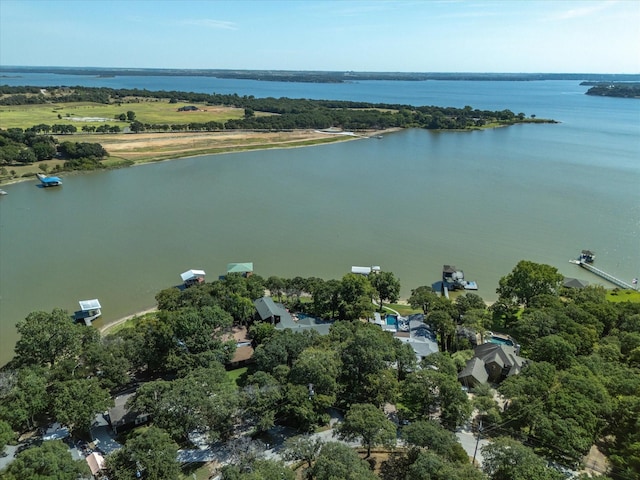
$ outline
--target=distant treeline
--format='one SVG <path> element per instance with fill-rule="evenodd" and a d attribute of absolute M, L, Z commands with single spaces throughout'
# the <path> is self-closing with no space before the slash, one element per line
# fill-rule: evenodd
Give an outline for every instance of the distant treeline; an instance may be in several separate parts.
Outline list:
<path fill-rule="evenodd" d="M 640 98 L 640 83 L 596 83 L 585 93 L 588 95 L 627 98 Z M 586 82 L 582 83 L 586 85 Z"/>
<path fill-rule="evenodd" d="M 442 80 L 491 81 L 571 80 L 587 80 L 604 82 L 611 81 L 640 81 L 640 75 L 628 74 L 553 73 L 502 73 L 488 72 L 484 73 L 468 72 L 365 72 L 343 71 L 299 71 L 277 70 L 235 70 L 213 69 L 138 69 L 114 68 L 36 67 L 0 66 L 0 73 L 48 73 L 104 77 L 125 76 L 199 76 L 221 78 L 246 79 L 266 81 L 317 83 L 341 83 L 353 81 L 380 80 L 411 81 Z"/>
<path fill-rule="evenodd" d="M 183 102 L 227 106 L 245 109 L 244 119 L 228 120 L 224 123 L 193 128 L 194 130 L 241 129 L 280 130 L 338 127 L 349 130 L 397 128 L 460 129 L 479 127 L 489 124 L 508 125 L 527 122 L 549 123 L 553 120 L 536 119 L 532 114 L 528 119 L 524 113 L 515 113 L 507 109 L 499 111 L 477 110 L 467 105 L 463 108 L 393 104 L 329 100 L 319 100 L 245 96 L 172 91 L 151 91 L 144 89 L 124 89 L 73 87 L 20 87 L 0 86 L 0 93 L 3 97 L 0 104 L 7 105 L 33 104 L 55 102 L 76 102 L 123 103 L 135 98 L 150 98 L 169 99 L 170 103 Z M 137 132 L 150 129 L 145 123 L 133 122 L 132 131 Z M 173 126 L 151 126 L 152 129 L 165 130 Z M 266 116 L 256 116 L 255 111 L 273 114 Z"/>

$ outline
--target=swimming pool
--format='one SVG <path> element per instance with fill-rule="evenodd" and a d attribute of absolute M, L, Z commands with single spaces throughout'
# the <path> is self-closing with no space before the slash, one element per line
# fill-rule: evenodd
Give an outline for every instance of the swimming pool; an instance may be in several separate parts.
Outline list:
<path fill-rule="evenodd" d="M 506 345 L 510 346 L 514 346 L 514 344 L 512 340 L 505 338 L 493 336 L 491 336 L 489 340 L 491 343 L 498 344 Z"/>
<path fill-rule="evenodd" d="M 386 318 L 386 324 L 389 325 L 396 325 L 397 323 L 397 315 L 387 315 Z"/>

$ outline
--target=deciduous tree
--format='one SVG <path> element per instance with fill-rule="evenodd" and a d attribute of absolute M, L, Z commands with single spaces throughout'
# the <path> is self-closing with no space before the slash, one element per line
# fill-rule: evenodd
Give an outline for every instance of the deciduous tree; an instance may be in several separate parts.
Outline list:
<path fill-rule="evenodd" d="M 128 480 L 140 477 L 151 480 L 159 480 L 179 478 L 180 470 L 177 455 L 178 447 L 166 432 L 156 427 L 150 427 L 138 431 L 125 443 L 124 447 L 107 457 L 107 469 L 109 473 L 109 477 L 115 480 Z"/>
<path fill-rule="evenodd" d="M 32 365 L 51 366 L 62 359 L 76 357 L 80 354 L 83 332 L 83 327 L 73 323 L 67 312 L 61 309 L 55 309 L 50 313 L 39 311 L 30 313 L 25 319 L 16 325 L 20 337 L 16 344 L 15 351 L 15 361 L 21 365 Z"/>
<path fill-rule="evenodd" d="M 74 461 L 67 446 L 60 440 L 45 441 L 41 446 L 31 447 L 17 454 L 15 460 L 11 462 L 1 478 L 8 480 L 36 479 L 41 480 L 76 480 L 81 476 L 89 474 L 89 469 L 87 464 L 84 460 Z"/>
<path fill-rule="evenodd" d="M 516 266 L 507 276 L 503 277 L 499 280 L 499 286 L 496 291 L 500 299 L 508 303 L 523 304 L 525 307 L 529 305 L 533 298 L 539 295 L 547 294 L 556 295 L 560 288 L 564 276 L 558 272 L 557 268 L 544 264 L 540 264 L 525 260 L 521 260 Z"/>
<path fill-rule="evenodd" d="M 375 295 L 378 300 L 380 308 L 380 311 L 382 311 L 384 301 L 391 303 L 398 301 L 400 290 L 400 281 L 396 278 L 392 272 L 387 271 L 383 271 L 371 276 L 370 282 L 375 292 Z"/>
<path fill-rule="evenodd" d="M 350 441 L 360 439 L 362 443 L 367 449 L 367 454 L 365 458 L 370 457 L 372 446 L 381 444 L 390 447 L 395 445 L 396 441 L 396 427 L 385 415 L 379 408 L 371 404 L 353 404 L 346 413 L 343 423 L 338 426 L 337 431 L 339 438 Z"/>

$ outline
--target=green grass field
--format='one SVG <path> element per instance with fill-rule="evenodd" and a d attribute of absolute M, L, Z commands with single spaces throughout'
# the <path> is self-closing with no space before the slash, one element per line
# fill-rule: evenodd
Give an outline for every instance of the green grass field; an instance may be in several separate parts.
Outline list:
<path fill-rule="evenodd" d="M 640 291 L 634 290 L 628 290 L 615 289 L 607 291 L 607 300 L 613 302 L 627 302 L 640 303 Z"/>
<path fill-rule="evenodd" d="M 244 109 L 216 106 L 208 106 L 200 104 L 187 104 L 197 106 L 200 111 L 186 112 L 177 112 L 178 108 L 185 105 L 184 103 L 171 104 L 167 101 L 154 99 L 153 101 L 142 101 L 138 103 L 104 104 L 85 102 L 11 106 L 0 106 L 0 128 L 4 129 L 13 128 L 27 128 L 40 124 L 52 125 L 57 124 L 71 124 L 76 126 L 80 132 L 84 125 L 100 126 L 106 123 L 110 125 L 128 126 L 130 122 L 116 120 L 115 117 L 132 110 L 136 114 L 135 119 L 143 123 L 156 124 L 173 124 L 204 123 L 211 121 L 223 122 L 230 119 L 238 119 L 244 116 Z M 88 119 L 99 118 L 108 120 L 83 121 L 77 119 Z"/>

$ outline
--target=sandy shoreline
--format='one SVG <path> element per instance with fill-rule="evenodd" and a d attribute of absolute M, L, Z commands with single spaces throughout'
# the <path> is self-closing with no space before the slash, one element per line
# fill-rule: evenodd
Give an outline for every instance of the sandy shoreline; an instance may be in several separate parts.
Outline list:
<path fill-rule="evenodd" d="M 127 316 L 123 317 L 111 322 L 107 323 L 99 328 L 100 335 L 104 335 L 108 334 L 108 331 L 116 326 L 120 325 L 133 318 L 136 317 L 142 316 L 146 314 L 158 311 L 158 307 L 153 307 L 146 309 Z"/>

